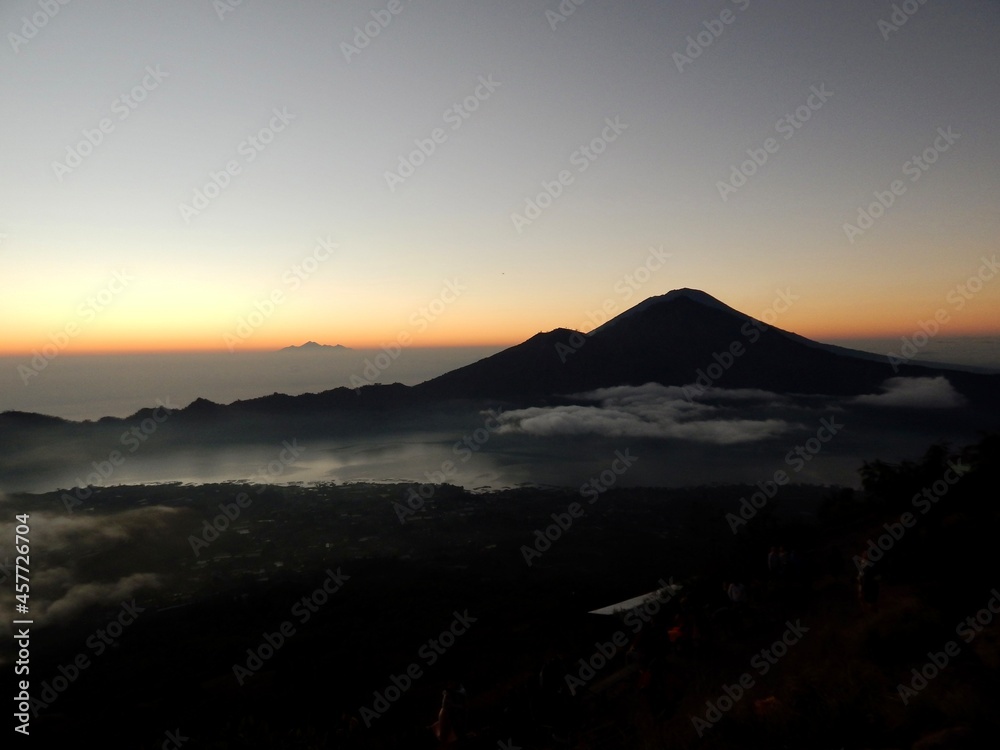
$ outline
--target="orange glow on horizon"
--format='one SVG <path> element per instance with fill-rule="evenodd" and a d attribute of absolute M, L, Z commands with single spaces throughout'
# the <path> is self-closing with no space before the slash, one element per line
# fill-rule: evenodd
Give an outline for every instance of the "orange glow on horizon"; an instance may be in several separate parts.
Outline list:
<path fill-rule="evenodd" d="M 86 343 L 72 341 L 64 347 L 56 347 L 60 356 L 76 356 L 146 354 L 225 353 L 261 353 L 272 352 L 291 346 L 300 346 L 308 341 L 334 346 L 338 344 L 352 350 L 379 350 L 397 341 L 405 349 L 445 349 L 469 347 L 508 347 L 520 343 L 535 334 L 531 332 L 520 338 L 514 337 L 467 338 L 419 337 L 411 335 L 409 339 L 392 335 L 376 338 L 326 337 L 315 334 L 305 334 L 291 338 L 267 338 L 261 335 L 234 344 L 231 350 L 218 336 L 211 339 L 185 339 L 179 336 L 161 340 L 153 346 L 148 341 L 116 340 L 110 337 Z M 50 353 L 55 344 L 47 337 L 23 341 L 20 345 L 7 341 L 0 349 L 0 356 L 30 356 L 47 348 Z"/>
<path fill-rule="evenodd" d="M 226 345 L 216 341 L 199 340 L 184 342 L 178 338 L 157 344 L 106 341 L 96 342 L 90 345 L 72 344 L 58 351 L 60 356 L 211 353 L 231 353 Z M 920 329 L 917 324 L 895 328 L 869 326 L 850 329 L 819 326 L 808 330 L 803 327 L 783 325 L 779 320 L 774 326 L 817 341 L 830 341 L 864 339 L 884 339 L 910 336 Z M 392 337 L 355 340 L 350 338 L 328 339 L 306 334 L 291 341 L 283 339 L 279 341 L 261 340 L 242 342 L 235 346 L 232 353 L 260 353 L 273 352 L 289 346 L 299 346 L 307 341 L 315 341 L 322 344 L 340 344 L 352 350 L 378 350 L 394 341 Z M 465 338 L 459 339 L 429 338 L 418 342 L 412 341 L 404 349 L 447 349 L 469 347 L 486 347 L 507 348 L 522 343 L 540 331 L 533 331 L 517 336 L 495 337 L 476 339 Z M 947 337 L 1000 337 L 1000 329 L 957 326 L 947 326 L 940 335 Z M 30 356 L 52 343 L 46 340 L 24 343 L 20 346 L 7 344 L 0 351 L 0 356 Z"/>
<path fill-rule="evenodd" d="M 561 327 L 575 330 L 583 325 L 585 316 L 564 304 L 535 308 L 494 305 L 477 311 L 476 316 L 457 310 L 430 321 L 389 316 L 356 322 L 349 330 L 343 323 L 317 325 L 291 321 L 247 331 L 241 339 L 233 323 L 227 331 L 206 321 L 199 323 L 189 318 L 146 325 L 139 318 L 108 320 L 109 325 L 81 331 L 69 337 L 55 319 L 32 326 L 14 325 L 0 345 L 0 356 L 33 356 L 35 352 L 58 350 L 59 355 L 101 355 L 159 353 L 221 353 L 236 352 L 269 352 L 310 341 L 360 350 L 377 350 L 397 342 L 404 348 L 512 347 L 541 332 Z M 1000 336 L 1000 315 L 993 300 L 976 300 L 959 310 L 932 296 L 890 306 L 888 299 L 873 300 L 871 304 L 840 305 L 832 299 L 819 305 L 814 297 L 807 303 L 794 303 L 778 313 L 747 301 L 736 308 L 781 329 L 820 341 L 911 336 L 920 329 L 920 322 L 931 320 L 939 310 L 948 316 L 939 333 L 942 337 Z"/>
<path fill-rule="evenodd" d="M 913 304 L 907 308 L 899 307 L 888 310 L 882 307 L 868 307 L 856 305 L 846 310 L 840 309 L 826 311 L 814 308 L 807 311 L 792 310 L 775 321 L 776 326 L 814 340 L 881 338 L 893 338 L 911 335 L 920 330 L 922 322 L 933 328 L 936 313 L 944 316 L 937 323 L 939 331 L 936 335 L 944 337 L 1000 336 L 999 313 L 985 305 L 957 310 L 946 305 L 926 306 Z M 914 315 L 914 308 L 921 310 Z"/>

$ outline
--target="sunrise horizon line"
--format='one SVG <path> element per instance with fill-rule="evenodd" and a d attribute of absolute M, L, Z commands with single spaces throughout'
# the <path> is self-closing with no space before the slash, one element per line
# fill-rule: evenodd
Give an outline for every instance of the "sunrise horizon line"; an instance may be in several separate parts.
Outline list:
<path fill-rule="evenodd" d="M 256 354 L 279 353 L 290 348 L 299 348 L 311 342 L 320 345 L 316 348 L 330 354 L 338 353 L 377 351 L 398 346 L 397 342 L 391 338 L 375 342 L 343 343 L 346 339 L 324 341 L 314 336 L 295 339 L 285 343 L 227 348 L 226 344 L 177 346 L 172 345 L 131 347 L 125 346 L 66 347 L 57 349 L 59 356 L 105 356 L 189 354 Z M 869 339 L 873 340 L 906 339 L 928 335 L 918 324 L 909 330 L 857 330 L 849 332 L 811 331 L 786 329 L 779 325 L 771 326 L 822 343 Z M 505 347 L 519 346 L 533 336 L 560 330 L 579 331 L 587 336 L 600 326 L 588 331 L 570 326 L 557 326 L 546 330 L 539 330 L 519 338 L 512 337 L 506 340 L 444 342 L 428 344 L 413 344 L 400 346 L 401 350 L 419 351 Z M 961 329 L 933 334 L 929 338 L 957 339 L 1000 338 L 1000 329 L 992 330 Z M 44 341 L 28 348 L 22 347 L 0 349 L 0 357 L 30 357 L 56 346 L 52 341 Z"/>

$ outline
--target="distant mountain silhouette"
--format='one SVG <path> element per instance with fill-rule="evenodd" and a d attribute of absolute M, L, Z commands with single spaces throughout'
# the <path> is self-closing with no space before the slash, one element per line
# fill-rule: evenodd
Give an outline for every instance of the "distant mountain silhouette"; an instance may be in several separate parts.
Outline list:
<path fill-rule="evenodd" d="M 278 350 L 280 352 L 293 352 L 316 351 L 350 351 L 350 348 L 342 345 L 330 345 L 322 344 L 312 341 L 308 341 L 300 346 L 291 345 Z"/>
<path fill-rule="evenodd" d="M 945 374 L 967 396 L 981 395 L 996 387 L 999 378 L 910 363 L 892 366 L 886 357 L 816 342 L 765 323 L 734 309 L 701 290 L 679 289 L 641 302 L 587 334 L 561 328 L 536 335 L 518 345 L 415 386 L 416 391 L 429 397 L 476 398 L 514 398 L 575 393 L 619 385 L 638 385 L 649 382 L 680 386 L 694 383 L 732 388 L 753 388 L 785 393 L 846 395 L 876 392 L 886 379 L 898 376 L 924 377 Z"/>

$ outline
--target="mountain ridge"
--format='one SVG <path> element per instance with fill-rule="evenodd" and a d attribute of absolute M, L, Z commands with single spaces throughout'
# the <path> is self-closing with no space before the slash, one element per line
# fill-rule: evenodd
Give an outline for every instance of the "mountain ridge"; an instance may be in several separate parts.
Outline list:
<path fill-rule="evenodd" d="M 351 351 L 351 348 L 338 344 L 335 345 L 321 344 L 311 340 L 299 345 L 290 345 L 277 350 L 277 352 L 293 352 L 316 351 Z"/>
<path fill-rule="evenodd" d="M 526 404 L 603 388 L 654 382 L 669 386 L 748 388 L 785 393 L 847 395 L 875 394 L 892 377 L 935 377 L 943 375 L 972 402 L 996 403 L 1000 375 L 965 372 L 930 363 L 890 364 L 886 357 L 818 342 L 766 323 L 731 307 L 700 290 L 686 288 L 647 298 L 588 333 L 561 327 L 538 333 L 516 345 L 413 386 L 398 384 L 372 384 L 354 388 L 343 386 L 295 396 L 277 393 L 220 404 L 199 397 L 178 412 L 203 423 L 241 412 L 276 418 L 295 412 L 383 412 L 443 402 L 497 399 Z M 0 420 L 9 427 L 42 427 L 55 418 L 23 412 L 3 412 Z M 153 411 L 143 408 L 122 421 L 148 416 Z M 98 421 L 116 421 L 108 416 Z"/>

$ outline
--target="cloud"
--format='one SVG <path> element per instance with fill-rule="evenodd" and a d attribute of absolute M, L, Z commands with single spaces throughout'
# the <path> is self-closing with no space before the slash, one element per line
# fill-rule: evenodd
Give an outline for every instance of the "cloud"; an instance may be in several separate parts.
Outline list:
<path fill-rule="evenodd" d="M 633 437 L 670 438 L 724 445 L 762 440 L 782 434 L 791 426 L 783 420 L 775 419 L 752 420 L 731 417 L 729 408 L 686 398 L 683 388 L 650 383 L 640 386 L 620 386 L 596 390 L 570 397 L 582 401 L 597 401 L 597 405 L 580 404 L 551 407 L 536 407 L 505 412 L 500 418 L 500 432 L 533 434 L 543 436 L 594 434 L 609 437 Z M 706 391 L 697 398 L 709 400 L 774 399 L 776 394 L 749 390 L 727 392 L 713 388 Z"/>
<path fill-rule="evenodd" d="M 146 538 L 152 535 L 165 532 L 174 520 L 181 518 L 184 513 L 182 509 L 156 505 L 131 509 L 113 514 L 92 515 L 36 512 L 31 514 L 31 533 L 33 545 L 50 553 L 71 550 L 78 555 L 106 548 L 108 544 Z M 0 524 L 5 534 L 7 526 Z"/>
<path fill-rule="evenodd" d="M 886 380 L 881 387 L 883 393 L 862 395 L 852 399 L 853 403 L 875 406 L 905 408 L 950 408 L 962 406 L 966 403 L 965 398 L 954 388 L 945 376 L 915 378 L 909 377 L 896 377 Z"/>
<path fill-rule="evenodd" d="M 160 586 L 159 576 L 148 573 L 136 573 L 112 582 L 93 582 L 75 585 L 69 588 L 62 597 L 49 605 L 43 614 L 46 622 L 51 623 L 58 620 L 71 619 L 92 605 L 115 604 L 132 597 L 138 589 Z"/>
<path fill-rule="evenodd" d="M 190 513 L 183 509 L 160 506 L 150 506 L 106 514 L 71 514 L 31 511 L 30 527 L 32 555 L 31 584 L 31 611 L 45 624 L 60 623 L 74 619 L 91 607 L 114 604 L 133 597 L 138 590 L 161 586 L 162 576 L 149 572 L 149 566 L 155 564 L 155 541 L 175 537 Z M 12 597 L 0 599 L 0 624 L 14 618 Z M 14 540 L 14 523 L 0 521 L 0 538 Z M 9 549 L 0 542 L 0 562 Z M 15 562 L 10 554 L 9 563 Z"/>

